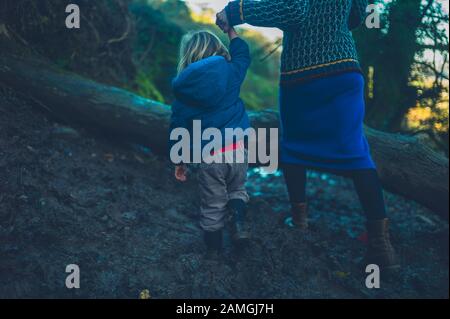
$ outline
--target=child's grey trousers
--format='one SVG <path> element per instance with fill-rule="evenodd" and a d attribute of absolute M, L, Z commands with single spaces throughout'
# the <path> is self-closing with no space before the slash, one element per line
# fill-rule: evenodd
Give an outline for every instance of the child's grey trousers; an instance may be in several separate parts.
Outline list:
<path fill-rule="evenodd" d="M 199 165 L 198 174 L 198 178 L 200 193 L 200 210 L 201 216 L 200 225 L 203 230 L 210 232 L 216 231 L 222 229 L 225 225 L 228 213 L 227 205 L 229 200 L 234 199 L 240 199 L 248 203 L 249 198 L 245 186 L 247 175 L 248 164 L 247 159 L 247 153 L 245 149 L 239 149 L 214 156 L 222 156 L 222 163 L 213 163 L 209 164 L 203 163 Z M 241 156 L 245 158 L 240 163 L 235 160 Z"/>

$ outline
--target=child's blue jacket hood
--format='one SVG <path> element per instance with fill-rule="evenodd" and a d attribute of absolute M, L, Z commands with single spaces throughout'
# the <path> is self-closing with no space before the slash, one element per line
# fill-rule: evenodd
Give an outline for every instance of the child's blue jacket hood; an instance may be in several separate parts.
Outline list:
<path fill-rule="evenodd" d="M 228 61 L 223 57 L 219 56 L 214 56 L 192 64 L 184 70 L 173 80 L 172 85 L 174 94 L 177 100 L 188 105 L 198 107 L 206 107 L 217 106 L 224 97 L 227 92 L 229 77 L 228 73 L 229 71 Z"/>
<path fill-rule="evenodd" d="M 239 37 L 230 42 L 231 61 L 227 61 L 224 57 L 215 56 L 204 59 L 190 65 L 177 76 L 172 82 L 173 91 L 176 98 L 172 105 L 172 113 L 170 131 L 176 128 L 184 128 L 189 130 L 192 138 L 193 120 L 201 120 L 202 133 L 206 128 L 218 128 L 225 138 L 225 129 L 241 129 L 245 130 L 250 127 L 248 115 L 245 110 L 244 104 L 240 98 L 240 90 L 250 63 L 250 55 L 248 45 Z M 225 146 L 235 141 L 223 140 L 221 145 Z M 169 141 L 170 148 L 178 141 Z M 202 146 L 209 142 L 202 140 Z"/>

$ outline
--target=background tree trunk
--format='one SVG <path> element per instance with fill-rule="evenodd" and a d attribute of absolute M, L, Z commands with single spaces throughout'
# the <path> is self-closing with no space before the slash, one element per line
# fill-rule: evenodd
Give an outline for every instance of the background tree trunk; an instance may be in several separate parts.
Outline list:
<path fill-rule="evenodd" d="M 111 134 L 132 142 L 147 145 L 156 153 L 167 154 L 167 143 L 170 108 L 165 105 L 140 97 L 127 91 L 95 82 L 70 73 L 64 72 L 39 60 L 25 59 L 14 56 L 2 55 L 0 59 L 0 82 L 32 97 L 35 101 L 54 115 L 68 122 L 77 123 L 104 133 Z M 448 159 L 422 144 L 414 138 L 382 132 L 367 128 L 367 136 L 372 149 L 373 156 L 377 164 L 382 182 L 386 189 L 416 201 L 431 209 L 448 221 L 449 202 L 448 191 L 449 182 Z M 278 114 L 273 111 L 249 112 L 254 127 L 279 127 Z"/>

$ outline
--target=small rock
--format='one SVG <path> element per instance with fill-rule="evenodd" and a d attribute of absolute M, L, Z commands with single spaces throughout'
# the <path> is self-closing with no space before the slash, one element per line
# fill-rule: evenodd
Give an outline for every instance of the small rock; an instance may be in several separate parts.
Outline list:
<path fill-rule="evenodd" d="M 111 220 L 109 220 L 107 224 L 107 227 L 110 229 L 114 228 L 115 226 L 114 222 Z"/>
<path fill-rule="evenodd" d="M 40 222 L 40 218 L 36 216 L 37 217 L 34 217 L 29 221 L 33 224 L 38 224 Z"/>
<path fill-rule="evenodd" d="M 126 212 L 122 214 L 122 218 L 129 222 L 132 222 L 136 221 L 137 217 L 137 212 L 135 211 L 128 211 L 130 212 Z"/>
<path fill-rule="evenodd" d="M 46 201 L 44 198 L 40 198 L 39 200 L 39 204 L 41 207 L 45 206 L 47 202 Z"/>
<path fill-rule="evenodd" d="M 27 149 L 32 152 L 34 153 L 38 152 L 31 146 L 27 146 Z"/>
<path fill-rule="evenodd" d="M 69 127 L 61 126 L 56 126 L 53 131 L 52 133 L 56 136 L 67 138 L 77 138 L 79 137 L 79 133 L 74 129 Z"/>
<path fill-rule="evenodd" d="M 166 210 L 167 217 L 168 216 L 175 217 L 179 217 L 180 214 L 178 212 L 175 208 L 170 208 Z"/>

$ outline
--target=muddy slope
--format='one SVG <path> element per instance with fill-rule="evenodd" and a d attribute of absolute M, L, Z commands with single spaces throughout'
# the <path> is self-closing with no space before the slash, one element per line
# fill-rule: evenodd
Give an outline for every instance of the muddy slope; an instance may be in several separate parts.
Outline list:
<path fill-rule="evenodd" d="M 365 241 L 363 220 L 351 183 L 343 179 L 311 172 L 309 194 L 311 201 L 312 230 L 306 235 L 286 225 L 278 225 L 279 213 L 286 208 L 286 195 L 281 176 L 265 176 L 252 171 L 248 187 L 252 194 L 250 209 L 255 238 L 244 257 L 234 253 L 228 242 L 223 262 L 208 262 L 203 259 L 201 233 L 197 223 L 197 191 L 194 177 L 185 185 L 174 182 L 170 163 L 136 146 L 128 146 L 54 123 L 13 92 L 2 88 L 0 92 L 0 298 L 32 297 L 47 298 L 107 298 L 137 298 L 143 289 L 148 289 L 153 298 L 403 298 L 448 298 L 448 225 L 420 206 L 397 196 L 387 194 L 389 213 L 393 220 L 393 241 L 401 256 L 404 267 L 400 274 L 382 281 L 382 289 L 372 290 L 365 288 L 363 270 L 358 264 L 364 252 Z M 65 289 L 65 266 L 76 263 L 81 269 L 81 288 L 76 290 Z"/>

